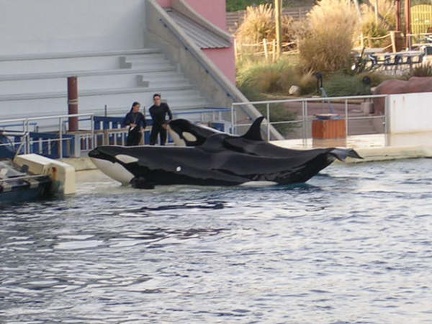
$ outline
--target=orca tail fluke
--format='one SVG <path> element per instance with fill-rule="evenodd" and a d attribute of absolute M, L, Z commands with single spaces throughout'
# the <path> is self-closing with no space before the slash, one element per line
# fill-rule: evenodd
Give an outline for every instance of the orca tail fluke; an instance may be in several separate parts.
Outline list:
<path fill-rule="evenodd" d="M 329 152 L 340 161 L 345 161 L 347 157 L 358 159 L 363 159 L 354 149 L 336 148 Z"/>

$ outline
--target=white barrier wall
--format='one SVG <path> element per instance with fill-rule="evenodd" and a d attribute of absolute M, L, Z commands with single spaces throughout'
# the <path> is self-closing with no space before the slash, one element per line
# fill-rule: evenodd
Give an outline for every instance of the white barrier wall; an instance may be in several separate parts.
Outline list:
<path fill-rule="evenodd" d="M 389 132 L 394 134 L 399 133 L 411 133 L 432 131 L 432 109 L 431 105 L 432 99 L 432 92 L 426 93 L 415 93 L 391 95 L 389 97 Z"/>
<path fill-rule="evenodd" d="M 94 51 L 123 49 L 134 49 L 143 48 L 144 44 L 145 19 L 145 0 L 0 0 L 0 55 L 13 55 L 43 53 Z"/>

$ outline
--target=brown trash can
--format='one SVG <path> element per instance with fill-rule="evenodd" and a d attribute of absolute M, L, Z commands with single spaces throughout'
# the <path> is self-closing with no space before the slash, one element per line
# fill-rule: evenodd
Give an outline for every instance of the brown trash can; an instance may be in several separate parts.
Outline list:
<path fill-rule="evenodd" d="M 340 118 L 338 114 L 322 114 L 314 116 L 316 117 L 312 122 L 312 139 L 333 139 L 346 138 L 346 123 L 345 119 Z"/>

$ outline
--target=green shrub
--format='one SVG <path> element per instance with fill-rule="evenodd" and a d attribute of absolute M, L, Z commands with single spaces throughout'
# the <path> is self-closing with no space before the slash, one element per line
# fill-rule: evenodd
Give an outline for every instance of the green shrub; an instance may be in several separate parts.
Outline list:
<path fill-rule="evenodd" d="M 370 94 L 370 88 L 364 84 L 359 76 L 353 76 L 341 73 L 337 73 L 332 75 L 330 79 L 325 81 L 323 86 L 327 93 L 328 97 L 333 97 L 353 95 L 363 95 Z"/>
<path fill-rule="evenodd" d="M 265 101 L 275 99 L 275 96 L 283 94 L 285 98 L 292 84 L 297 84 L 300 77 L 296 69 L 285 60 L 281 60 L 275 63 L 247 64 L 243 65 L 237 76 L 237 84 L 241 92 L 251 101 Z M 289 111 L 281 104 L 271 104 L 270 122 L 287 121 L 296 119 L 296 114 Z M 282 134 L 288 134 L 294 127 L 286 124 L 281 124 L 274 127 Z M 265 116 L 267 116 L 267 105 L 262 105 L 258 104 L 254 106 Z"/>
<path fill-rule="evenodd" d="M 294 84 L 298 84 L 300 79 L 299 70 L 290 64 L 288 60 L 282 59 L 274 63 L 253 63 L 242 65 L 242 69 L 238 70 L 237 77 L 237 83 L 240 89 L 247 88 L 252 88 L 261 93 L 274 94 L 282 94 L 287 95 L 290 87 Z"/>

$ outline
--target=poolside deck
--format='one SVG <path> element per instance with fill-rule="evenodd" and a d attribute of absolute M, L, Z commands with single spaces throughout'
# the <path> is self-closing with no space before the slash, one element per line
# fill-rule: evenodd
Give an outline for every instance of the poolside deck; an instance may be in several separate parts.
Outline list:
<path fill-rule="evenodd" d="M 315 140 L 311 139 L 305 140 L 297 140 L 275 141 L 271 143 L 287 148 L 308 149 L 319 147 L 347 147 L 354 148 L 364 158 L 363 162 L 410 158 L 432 158 L 432 132 L 423 132 L 419 133 L 393 134 L 392 135 L 378 134 L 358 135 L 350 136 L 345 139 L 333 139 Z M 348 162 L 359 162 L 359 160 L 348 160 Z"/>

